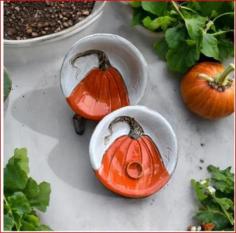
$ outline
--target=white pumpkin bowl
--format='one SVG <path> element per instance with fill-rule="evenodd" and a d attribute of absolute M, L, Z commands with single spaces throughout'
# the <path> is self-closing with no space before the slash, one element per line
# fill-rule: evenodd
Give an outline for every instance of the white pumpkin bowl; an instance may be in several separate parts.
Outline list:
<path fill-rule="evenodd" d="M 145 59 L 139 50 L 130 42 L 126 39 L 114 34 L 102 34 L 95 34 L 87 36 L 77 41 L 65 56 L 61 70 L 61 86 L 63 93 L 66 98 L 70 95 L 72 91 L 76 86 L 85 76 L 92 68 L 98 66 L 98 62 L 97 57 L 93 55 L 81 58 L 76 62 L 76 68 L 71 65 L 70 61 L 76 54 L 87 50 L 94 49 L 100 50 L 104 51 L 107 55 L 112 65 L 119 70 L 126 84 L 128 90 L 130 105 L 134 105 L 138 103 L 142 97 L 144 93 L 147 82 L 148 74 L 147 63 Z"/>
<path fill-rule="evenodd" d="M 174 132 L 171 126 L 165 118 L 157 112 L 143 106 L 127 106 L 119 109 L 113 112 L 102 119 L 97 126 L 94 131 L 91 138 L 89 148 L 90 161 L 93 169 L 96 171 L 100 168 L 103 156 L 110 145 L 119 137 L 123 135 L 128 135 L 129 131 L 129 126 L 125 123 L 118 123 L 112 126 L 112 130 L 113 132 L 110 136 L 110 132 L 108 129 L 109 124 L 118 116 L 129 116 L 134 118 L 143 128 L 146 135 L 150 136 L 156 145 L 160 152 L 162 159 L 167 170 L 170 175 L 172 175 L 175 169 L 177 162 L 177 140 Z"/>

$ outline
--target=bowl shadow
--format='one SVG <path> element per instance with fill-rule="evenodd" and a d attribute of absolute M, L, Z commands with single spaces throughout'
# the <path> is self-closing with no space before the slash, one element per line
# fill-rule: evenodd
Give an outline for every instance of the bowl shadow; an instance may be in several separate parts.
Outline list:
<path fill-rule="evenodd" d="M 96 122 L 87 122 L 85 134 L 82 136 L 77 135 L 74 130 L 72 122 L 73 113 L 67 105 L 64 98 L 59 88 L 55 87 L 49 87 L 51 88 L 40 89 L 25 93 L 14 102 L 12 108 L 12 116 L 18 121 L 27 126 L 33 131 L 56 139 L 58 144 L 49 152 L 48 161 L 49 166 L 57 177 L 69 185 L 73 187 L 86 192 L 109 196 L 113 195 L 110 191 L 106 190 L 98 181 L 95 176 L 89 160 L 89 143 L 91 135 L 96 125 Z"/>

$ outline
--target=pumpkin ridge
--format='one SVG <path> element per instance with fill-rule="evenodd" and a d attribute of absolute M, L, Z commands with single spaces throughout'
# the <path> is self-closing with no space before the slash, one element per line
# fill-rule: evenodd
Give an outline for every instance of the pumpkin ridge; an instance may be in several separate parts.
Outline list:
<path fill-rule="evenodd" d="M 109 172 L 109 170 L 107 169 L 103 169 L 106 168 L 110 168 L 110 161 L 112 157 L 113 157 L 116 152 L 118 148 L 125 139 L 125 138 L 126 137 L 122 136 L 116 139 L 116 144 L 117 142 L 118 147 L 115 147 L 114 149 L 109 146 L 104 153 L 102 159 L 102 165 L 99 169 L 99 171 L 103 173 L 107 176 Z M 109 151 L 112 150 L 112 152 Z"/>
<path fill-rule="evenodd" d="M 142 141 L 144 146 L 146 149 L 148 153 L 146 154 L 148 154 L 150 159 L 151 159 L 152 169 L 152 177 L 154 173 L 154 160 L 152 156 L 151 157 L 151 152 L 145 141 L 142 137 L 140 137 L 141 141 Z"/>
<path fill-rule="evenodd" d="M 192 93 L 191 91 L 189 95 L 187 91 L 185 97 L 186 95 L 188 99 L 189 98 L 192 96 L 194 97 L 192 103 L 191 101 L 191 106 L 194 105 L 199 102 L 199 97 L 201 100 L 202 95 L 203 97 L 209 89 L 208 88 L 204 88 L 204 90 L 200 89 L 200 92 L 198 89 L 198 93 Z"/>
<path fill-rule="evenodd" d="M 95 101 L 93 105 L 93 108 L 91 105 L 91 110 L 94 110 L 99 98 L 100 94 L 102 88 L 96 88 L 97 85 L 98 87 L 98 83 L 100 86 L 100 82 L 98 82 L 102 74 L 101 71 L 99 75 L 99 76 L 95 78 L 94 84 L 94 88 L 95 90 L 99 90 L 98 95 L 99 96 L 94 96 Z M 93 114 L 97 115 L 96 114 L 96 113 L 93 112 Z"/>
<path fill-rule="evenodd" d="M 118 149 L 120 149 L 120 148 L 125 142 L 127 138 L 125 136 L 123 141 L 122 139 L 122 141 L 118 147 L 117 147 L 112 155 L 112 157 L 111 157 L 108 169 L 108 177 L 110 173 L 110 167 L 111 169 L 112 162 Z"/>
<path fill-rule="evenodd" d="M 107 79 L 108 85 L 107 84 L 108 88 L 108 92 L 109 100 L 109 106 L 108 104 L 109 108 L 109 112 L 113 111 L 112 110 L 112 106 L 111 95 L 111 86 L 110 79 L 106 76 L 104 77 Z"/>
<path fill-rule="evenodd" d="M 96 105 L 102 102 L 101 99 L 102 101 L 102 96 L 104 92 L 104 73 L 101 73 L 101 76 L 98 78 L 100 78 L 99 87 L 99 93 L 98 97 L 96 101 Z"/>
<path fill-rule="evenodd" d="M 122 104 L 122 99 L 121 99 L 119 86 L 113 76 L 110 72 L 110 70 L 108 70 L 106 71 L 109 76 L 111 82 L 112 79 L 113 85 L 115 85 L 116 86 L 118 95 L 119 96 L 118 100 L 119 98 L 119 105 L 121 108 Z"/>
<path fill-rule="evenodd" d="M 116 71 L 119 75 L 119 81 L 120 81 L 122 85 L 122 89 L 121 90 L 119 89 L 119 92 L 122 98 L 121 97 L 122 106 L 126 106 L 128 102 L 129 105 L 129 103 L 128 92 L 127 87 L 122 75 L 121 74 L 117 69 L 113 67 L 113 69 L 108 70 L 111 72 L 112 72 Z M 118 77 L 117 76 L 113 76 L 114 80 L 115 78 L 116 84 L 118 80 L 117 79 Z M 118 84 L 119 88 L 120 88 L 120 87 Z"/>
<path fill-rule="evenodd" d="M 122 162 L 124 163 L 121 164 L 125 164 L 128 154 L 128 153 L 133 142 L 133 141 L 132 139 L 127 149 L 127 152 Z M 125 165 L 123 168 L 125 169 Z M 124 161 L 125 162 L 123 162 L 123 161 Z"/>
<path fill-rule="evenodd" d="M 156 156 L 157 154 L 156 159 L 160 159 L 161 163 L 164 167 L 166 169 L 165 165 L 163 161 L 163 159 L 160 152 L 158 148 L 150 137 L 146 135 L 146 137 L 144 137 L 145 142 L 147 143 L 146 141 L 147 139 L 151 140 L 149 141 L 151 145 L 154 149 L 154 150 L 156 153 L 155 152 Z M 148 144 L 147 145 L 148 147 Z"/>
<path fill-rule="evenodd" d="M 77 102 L 77 104 L 80 103 L 81 99 L 85 96 L 89 95 L 92 96 L 86 87 L 87 85 L 85 84 L 89 81 L 85 79 L 87 78 L 86 77 L 88 77 L 87 74 L 86 76 L 80 83 L 79 85 L 84 86 L 84 89 L 87 90 L 83 92 L 86 92 L 82 94 L 79 98 Z M 87 115 L 88 113 L 86 111 L 82 110 L 79 108 L 78 107 L 78 111 L 82 113 L 85 113 Z M 93 109 L 94 107 L 96 103 L 96 98 L 94 98 L 95 100 L 93 104 L 93 108 L 92 107 L 91 105 L 91 109 Z M 93 84 L 96 85 L 96 82 Z M 96 78 L 95 81 L 97 81 Z"/>
<path fill-rule="evenodd" d="M 214 95 L 210 95 L 210 97 L 200 106 L 198 107 L 201 108 L 204 112 L 204 110 L 207 106 L 212 100 L 215 104 L 216 100 L 216 96 Z M 208 109 L 209 113 L 208 115 L 211 116 L 211 111 L 214 110 L 213 105 L 212 107 L 212 103 Z M 212 90 L 208 89 L 207 92 L 205 92 L 206 95 L 210 94 Z M 219 94 L 220 93 L 216 93 L 217 97 Z"/>

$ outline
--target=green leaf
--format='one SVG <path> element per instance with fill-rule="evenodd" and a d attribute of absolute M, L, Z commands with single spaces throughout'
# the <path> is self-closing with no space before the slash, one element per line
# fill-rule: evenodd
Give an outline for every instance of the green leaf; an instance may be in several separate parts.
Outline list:
<path fill-rule="evenodd" d="M 14 220 L 12 216 L 8 214 L 4 214 L 4 231 L 12 231 L 12 229 L 14 225 Z"/>
<path fill-rule="evenodd" d="M 197 196 L 198 201 L 202 202 L 203 201 L 206 199 L 207 199 L 208 195 L 206 194 L 204 185 L 203 185 L 199 182 L 195 180 L 191 180 L 191 183 L 193 188 L 195 192 L 196 198 Z"/>
<path fill-rule="evenodd" d="M 169 16 L 165 16 L 159 17 L 153 20 L 152 20 L 150 16 L 148 16 L 144 18 L 143 21 L 142 20 L 144 26 L 150 30 L 153 31 L 158 30 L 156 29 L 160 28 L 164 31 L 173 23 L 176 21 L 175 19 Z"/>
<path fill-rule="evenodd" d="M 40 226 L 40 221 L 39 217 L 32 214 L 25 216 L 23 220 L 22 221 L 21 231 L 37 231 Z"/>
<path fill-rule="evenodd" d="M 222 61 L 230 57 L 233 57 L 234 55 L 234 46 L 233 42 L 230 41 L 226 39 L 218 39 L 219 56 L 220 61 Z"/>
<path fill-rule="evenodd" d="M 185 24 L 189 35 L 191 39 L 198 40 L 200 37 L 201 39 L 202 29 L 204 27 L 206 23 L 207 19 L 208 18 L 197 15 L 193 15 L 189 16 L 189 15 L 185 17 Z"/>
<path fill-rule="evenodd" d="M 203 210 L 198 212 L 195 217 L 201 224 L 212 223 L 215 225 L 214 231 L 215 230 L 222 230 L 226 227 L 227 227 L 229 223 L 227 217 L 226 219 L 225 215 L 218 211 L 212 210 Z"/>
<path fill-rule="evenodd" d="M 9 204 L 13 213 L 16 214 L 21 217 L 22 216 L 31 212 L 32 210 L 32 209 L 29 202 L 24 194 L 25 193 L 19 192 L 15 192 L 14 194 L 8 197 L 7 196 L 7 200 Z"/>
<path fill-rule="evenodd" d="M 37 230 L 38 231 L 52 231 L 52 229 L 48 226 L 43 224 L 39 226 Z"/>
<path fill-rule="evenodd" d="M 166 55 L 168 51 L 168 45 L 165 39 L 162 39 L 162 40 L 155 43 L 154 46 L 155 51 L 159 56 L 160 58 L 164 60 L 166 59 Z"/>
<path fill-rule="evenodd" d="M 128 3 L 134 8 L 138 8 L 141 7 L 141 2 L 139 1 L 132 1 Z"/>
<path fill-rule="evenodd" d="M 9 159 L 8 163 L 11 164 L 17 163 L 21 169 L 22 170 L 27 174 L 29 173 L 29 161 L 27 155 L 27 150 L 26 148 L 22 148 L 20 149 L 16 148 L 14 152 L 14 156 L 13 157 Z"/>
<path fill-rule="evenodd" d="M 10 159 L 9 159 L 8 163 L 4 169 L 4 189 L 12 191 L 16 191 L 23 190 L 25 187 L 28 179 L 28 175 L 27 175 L 29 170 L 28 163 L 27 151 L 23 148 L 24 149 L 16 149 L 14 153 L 14 156 Z"/>
<path fill-rule="evenodd" d="M 225 210 L 233 209 L 231 210 L 233 210 L 234 205 L 232 200 L 228 198 L 216 198 L 217 202 L 225 208 Z"/>
<path fill-rule="evenodd" d="M 165 34 L 165 38 L 167 43 L 170 48 L 176 48 L 178 47 L 180 43 L 184 41 L 186 36 L 186 29 L 185 31 L 184 27 L 180 26 L 175 26 L 177 27 L 173 27 L 168 29 L 167 30 Z"/>
<path fill-rule="evenodd" d="M 32 178 L 31 177 L 29 178 L 24 191 L 25 194 L 29 200 L 34 198 L 38 196 L 40 192 L 40 190 L 39 186 L 36 181 Z"/>
<path fill-rule="evenodd" d="M 234 190 L 234 176 L 232 172 L 230 171 L 231 169 L 230 167 L 225 169 L 226 170 L 221 170 L 217 167 L 210 165 L 212 166 L 208 166 L 207 170 L 211 173 L 212 177 L 212 182 L 214 186 L 217 189 L 222 192 L 229 194 L 233 194 Z"/>
<path fill-rule="evenodd" d="M 211 57 L 217 60 L 219 59 L 219 55 L 218 42 L 215 36 L 212 35 L 208 33 L 203 32 L 202 34 L 201 49 L 201 53 L 208 57 Z"/>
<path fill-rule="evenodd" d="M 169 50 L 166 57 L 167 59 L 167 63 L 170 69 L 177 72 L 184 73 L 198 61 L 200 56 L 199 52 L 196 47 L 197 46 L 190 46 L 185 42 L 181 42 L 178 47 L 169 49 Z"/>
<path fill-rule="evenodd" d="M 165 2 L 154 2 L 142 1 L 142 8 L 146 11 L 158 16 L 160 16 L 164 15 L 167 11 L 167 10 L 169 3 Z"/>
<path fill-rule="evenodd" d="M 6 100 L 9 95 L 10 92 L 12 87 L 12 82 L 6 70 L 4 68 L 4 101 Z"/>
<path fill-rule="evenodd" d="M 39 191 L 38 195 L 31 199 L 30 200 L 31 205 L 41 211 L 45 212 L 49 203 L 50 195 L 51 191 L 50 184 L 46 182 L 43 182 L 39 184 Z"/>
<path fill-rule="evenodd" d="M 18 167 L 20 166 L 14 165 L 7 165 L 5 169 L 4 170 L 4 191 L 10 190 L 11 191 L 23 190 L 25 188 L 28 178 L 27 174 Z"/>

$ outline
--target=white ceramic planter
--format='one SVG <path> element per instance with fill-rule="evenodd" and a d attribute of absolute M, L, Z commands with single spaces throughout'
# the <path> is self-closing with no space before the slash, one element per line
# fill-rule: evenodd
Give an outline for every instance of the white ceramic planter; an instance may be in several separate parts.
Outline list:
<path fill-rule="evenodd" d="M 95 49 L 104 51 L 107 55 L 112 65 L 119 70 L 122 75 L 127 87 L 130 101 L 130 104 L 133 105 L 137 104 L 143 96 L 147 82 L 148 74 L 147 64 L 144 57 L 141 53 L 132 43 L 125 39 L 117 35 L 111 34 L 95 34 L 88 36 L 81 39 L 71 48 L 65 57 L 61 70 L 61 85 L 64 96 L 67 98 L 75 87 L 85 76 L 93 67 L 97 67 L 98 65 L 97 57 L 92 55 L 82 58 L 80 58 L 76 66 L 79 68 L 73 67 L 70 62 L 73 57 L 78 53 L 86 51 L 86 50 Z"/>
<path fill-rule="evenodd" d="M 25 65 L 29 63 L 36 62 L 61 58 L 69 48 L 74 42 L 88 34 L 92 33 L 95 28 L 99 26 L 99 19 L 103 12 L 106 2 L 96 2 L 92 13 L 86 18 L 82 21 L 71 27 L 64 30 L 60 32 L 31 39 L 21 40 L 4 40 L 4 63 L 6 67 L 10 66 L 21 65 Z"/>

